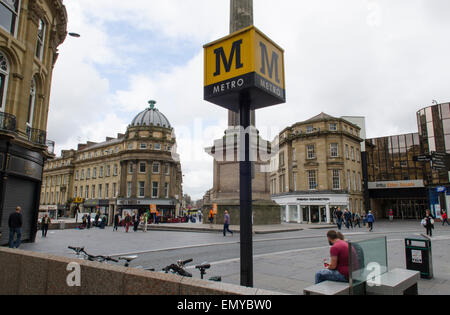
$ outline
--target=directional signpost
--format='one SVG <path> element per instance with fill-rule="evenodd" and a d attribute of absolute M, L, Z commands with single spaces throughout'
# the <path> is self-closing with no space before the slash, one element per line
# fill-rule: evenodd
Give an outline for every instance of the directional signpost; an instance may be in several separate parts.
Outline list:
<path fill-rule="evenodd" d="M 441 171 L 447 171 L 449 170 L 448 159 L 449 154 L 448 156 L 446 153 L 441 153 L 433 152 L 431 156 L 432 167 L 434 170 Z"/>
<path fill-rule="evenodd" d="M 245 142 L 245 147 L 240 158 L 240 202 L 241 272 L 241 285 L 253 288 L 253 253 L 252 230 L 252 164 L 250 160 L 249 140 L 250 114 L 252 110 L 280 104 L 286 102 L 284 62 L 284 50 L 277 45 L 254 26 L 250 26 L 221 39 L 204 46 L 205 65 L 204 70 L 204 100 L 239 113 L 241 129 L 240 140 L 241 145 Z"/>

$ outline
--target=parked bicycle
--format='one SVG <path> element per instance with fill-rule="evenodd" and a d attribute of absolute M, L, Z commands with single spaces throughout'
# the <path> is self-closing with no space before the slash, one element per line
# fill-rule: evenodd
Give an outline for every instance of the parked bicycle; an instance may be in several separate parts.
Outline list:
<path fill-rule="evenodd" d="M 193 259 L 189 259 L 184 261 L 180 260 L 175 264 L 172 264 L 162 269 L 165 273 L 169 273 L 169 272 L 185 277 L 193 277 L 192 273 L 191 273 L 185 269 L 185 266 L 190 263 L 193 262 Z M 205 263 L 204 264 L 196 266 L 195 268 L 199 270 L 201 274 L 201 279 L 204 279 L 204 275 L 206 275 L 206 270 L 210 269 L 212 265 Z M 215 276 L 217 277 L 212 277 L 208 279 L 211 281 L 219 282 L 222 280 L 220 276 Z"/>
<path fill-rule="evenodd" d="M 68 248 L 74 251 L 75 251 L 77 257 L 83 256 L 82 257 L 82 259 L 99 262 L 112 262 L 119 263 L 120 261 L 124 261 L 124 267 L 125 267 L 129 268 L 131 262 L 138 258 L 138 256 L 137 255 L 129 256 L 121 256 L 117 258 L 119 259 L 115 259 L 110 256 L 106 256 L 98 255 L 97 256 L 91 255 L 86 252 L 84 247 L 73 247 L 69 246 Z M 137 266 L 136 269 L 143 269 L 149 271 L 155 271 L 155 269 L 153 268 L 145 268 L 141 266 Z"/>

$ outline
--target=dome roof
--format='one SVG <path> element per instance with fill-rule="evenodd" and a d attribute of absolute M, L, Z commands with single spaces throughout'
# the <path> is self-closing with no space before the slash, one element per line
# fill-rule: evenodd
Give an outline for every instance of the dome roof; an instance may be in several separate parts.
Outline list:
<path fill-rule="evenodd" d="M 135 117 L 131 123 L 130 127 L 141 126 L 154 126 L 168 128 L 172 128 L 167 118 L 159 110 L 155 108 L 156 101 L 149 101 L 150 107 L 140 113 Z"/>

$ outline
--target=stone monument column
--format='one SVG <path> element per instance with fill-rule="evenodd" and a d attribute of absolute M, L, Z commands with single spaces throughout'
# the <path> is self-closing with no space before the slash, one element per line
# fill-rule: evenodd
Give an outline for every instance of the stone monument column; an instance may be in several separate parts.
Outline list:
<path fill-rule="evenodd" d="M 240 201 L 239 162 L 238 158 L 239 154 L 236 140 L 239 136 L 239 131 L 235 128 L 240 126 L 240 114 L 230 111 L 228 113 L 228 127 L 223 138 L 215 140 L 213 146 L 205 149 L 206 152 L 214 157 L 214 173 L 213 188 L 205 193 L 204 200 L 203 215 L 206 222 L 210 210 L 213 204 L 217 204 L 218 210 L 217 222 L 223 222 L 223 211 L 227 209 L 231 216 L 231 225 L 240 225 Z M 254 163 L 254 171 L 252 183 L 253 211 L 254 224 L 258 225 L 273 224 L 280 224 L 280 207 L 271 200 L 269 184 L 270 174 L 261 171 L 262 167 L 268 166 L 269 162 L 259 160 Z M 253 0 L 230 0 L 230 33 L 233 33 L 249 26 L 253 25 Z M 250 122 L 251 126 L 255 127 L 255 110 L 251 111 Z M 261 146 L 266 146 L 267 142 L 258 136 L 258 143 L 252 145 Z"/>
<path fill-rule="evenodd" d="M 230 34 L 252 25 L 253 25 L 253 0 L 230 0 Z M 240 126 L 239 113 L 230 111 L 228 113 L 228 126 L 231 127 Z M 255 112 L 253 109 L 251 112 L 251 126 L 255 126 Z"/>

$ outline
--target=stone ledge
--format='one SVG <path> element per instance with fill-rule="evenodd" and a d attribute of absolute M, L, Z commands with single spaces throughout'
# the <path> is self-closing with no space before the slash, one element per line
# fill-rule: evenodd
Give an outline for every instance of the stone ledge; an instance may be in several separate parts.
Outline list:
<path fill-rule="evenodd" d="M 252 288 L 247 288 L 225 283 L 182 277 L 175 275 L 130 268 L 101 263 L 62 257 L 7 248 L 0 248 L 0 295 L 27 295 L 31 294 L 38 295 L 279 295 L 280 293 Z M 66 269 L 71 262 L 79 263 L 81 270 L 81 287 L 68 287 L 67 282 L 67 277 L 71 271 Z"/>

